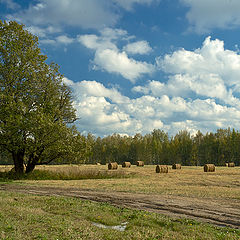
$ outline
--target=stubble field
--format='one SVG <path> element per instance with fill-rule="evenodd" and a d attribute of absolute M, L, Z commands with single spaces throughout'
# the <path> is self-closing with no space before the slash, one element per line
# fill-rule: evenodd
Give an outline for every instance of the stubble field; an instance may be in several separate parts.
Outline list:
<path fill-rule="evenodd" d="M 56 199 L 53 201 L 75 201 L 71 208 L 77 208 L 71 212 L 71 221 L 78 216 L 74 215 L 74 211 L 79 213 L 78 204 L 88 205 L 89 213 L 82 209 L 80 213 L 90 226 L 88 230 L 90 235 L 96 233 L 93 237 L 87 238 L 83 233 L 82 238 L 58 238 L 61 239 L 119 239 L 115 236 L 125 239 L 240 239 L 240 168 L 217 167 L 216 172 L 210 173 L 203 172 L 203 167 L 187 167 L 183 166 L 181 170 L 174 170 L 169 167 L 169 174 L 155 174 L 155 166 L 151 166 L 124 168 L 119 166 L 118 170 L 107 171 L 107 166 L 87 165 L 66 165 L 64 166 L 39 166 L 38 169 L 50 171 L 59 174 L 72 176 L 80 174 L 84 175 L 105 174 L 113 174 L 113 178 L 88 179 L 76 180 L 17 180 L 1 184 L 0 193 L 4 202 L 8 202 L 11 198 L 24 199 L 31 202 L 30 207 L 40 209 L 44 208 L 43 199 Z M 110 226 L 127 222 L 126 228 L 124 232 L 112 229 L 104 229 L 91 225 L 92 221 Z M 97 209 L 98 216 L 92 215 L 93 209 Z M 68 209 L 64 206 L 62 212 L 67 215 Z M 135 221 L 128 216 L 133 213 Z M 6 167 L 1 167 L 1 171 L 7 171 Z M 149 219 L 139 217 L 145 214 Z M 105 233 L 110 231 L 112 233 L 106 237 Z M 136 226 L 135 217 L 140 221 Z M 36 202 L 41 205 L 35 206 Z M 13 201 L 14 204 L 20 200 Z M 5 230 L 3 235 L 7 236 Z M 54 212 L 54 207 L 50 208 Z M 119 220 L 110 220 L 115 218 Z"/>

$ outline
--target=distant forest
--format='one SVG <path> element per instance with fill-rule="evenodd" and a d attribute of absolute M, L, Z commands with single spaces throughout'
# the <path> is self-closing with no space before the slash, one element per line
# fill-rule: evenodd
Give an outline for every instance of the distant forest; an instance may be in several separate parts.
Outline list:
<path fill-rule="evenodd" d="M 78 144 L 75 145 L 78 153 L 67 159 L 58 159 L 58 161 L 52 162 L 52 164 L 75 163 L 94 164 L 98 162 L 102 164 L 115 161 L 120 164 L 125 161 L 130 161 L 133 165 L 139 160 L 143 161 L 147 164 L 167 164 L 180 163 L 184 165 L 201 166 L 207 163 L 212 163 L 218 166 L 225 165 L 226 162 L 235 162 L 236 165 L 240 166 L 240 132 L 230 128 L 228 129 L 220 129 L 215 133 L 209 133 L 203 134 L 199 131 L 195 136 L 191 136 L 189 132 L 185 131 L 181 131 L 171 138 L 168 134 L 161 130 L 154 130 L 150 133 L 143 136 L 139 133 L 132 137 L 115 134 L 102 138 L 89 134 L 86 136 L 78 136 Z M 0 164 L 13 164 L 10 156 L 5 152 L 1 152 L 0 157 Z"/>

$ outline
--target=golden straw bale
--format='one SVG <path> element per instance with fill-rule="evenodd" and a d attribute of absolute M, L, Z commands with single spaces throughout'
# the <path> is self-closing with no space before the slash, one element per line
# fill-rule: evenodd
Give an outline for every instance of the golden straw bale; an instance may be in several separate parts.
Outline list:
<path fill-rule="evenodd" d="M 228 167 L 235 167 L 235 163 L 233 162 L 229 163 L 228 162 Z"/>
<path fill-rule="evenodd" d="M 168 166 L 166 165 L 157 165 L 156 168 L 156 173 L 168 173 Z"/>
<path fill-rule="evenodd" d="M 131 167 L 131 163 L 129 162 L 123 162 L 122 167 L 125 168 L 123 167 L 127 168 L 125 167 L 130 168 Z"/>
<path fill-rule="evenodd" d="M 173 164 L 172 167 L 172 169 L 181 169 L 181 164 Z"/>
<path fill-rule="evenodd" d="M 114 163 L 109 163 L 108 166 L 108 170 L 115 170 L 119 167 L 118 166 L 117 162 L 112 162 Z"/>
<path fill-rule="evenodd" d="M 137 166 L 142 166 L 143 167 L 144 166 L 144 162 L 142 161 L 137 161 L 137 165 L 136 163 Z"/>
<path fill-rule="evenodd" d="M 215 172 L 215 165 L 213 164 L 205 164 L 204 167 L 204 172 Z"/>

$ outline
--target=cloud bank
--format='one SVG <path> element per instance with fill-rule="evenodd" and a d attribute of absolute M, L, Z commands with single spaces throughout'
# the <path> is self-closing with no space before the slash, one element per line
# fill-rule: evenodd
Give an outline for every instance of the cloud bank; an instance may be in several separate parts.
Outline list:
<path fill-rule="evenodd" d="M 212 41 L 210 37 L 207 37 L 203 43 L 202 47 L 193 51 L 188 51 L 184 49 L 179 50 L 170 55 L 168 54 L 162 58 L 158 58 L 157 63 L 160 69 L 169 75 L 169 79 L 167 84 L 162 84 L 153 82 L 148 86 L 149 90 L 155 94 L 162 94 L 168 92 L 169 95 L 174 96 L 190 97 L 194 94 L 201 97 L 206 97 L 215 98 L 226 104 L 234 106 L 238 106 L 240 102 L 238 98 L 234 97 L 234 94 L 238 95 L 240 90 L 240 55 L 236 52 L 224 49 L 224 42 L 217 39 Z M 141 88 L 135 88 L 136 92 Z M 149 91 L 143 88 L 143 91 Z"/>
<path fill-rule="evenodd" d="M 150 132 L 154 129 L 162 129 L 173 135 L 184 128 L 193 134 L 200 130 L 205 133 L 207 129 L 214 129 L 223 128 L 228 126 L 233 127 L 238 127 L 240 120 L 240 110 L 234 107 L 224 106 L 216 103 L 214 99 L 207 98 L 203 100 L 199 99 L 185 99 L 181 97 L 171 97 L 164 95 L 157 97 L 150 95 L 144 95 L 140 97 L 132 99 L 122 95 L 119 91 L 113 88 L 107 88 L 102 84 L 95 81 L 83 81 L 76 83 L 65 79 L 65 82 L 73 88 L 75 99 L 74 106 L 77 110 L 77 114 L 79 118 L 77 124 L 78 128 L 81 132 L 86 133 L 86 129 L 90 132 L 94 133 L 100 136 L 109 135 L 116 133 L 132 135 L 139 133 L 145 134 Z"/>
<path fill-rule="evenodd" d="M 164 71 L 168 76 L 168 81 L 152 80 L 143 85 L 137 85 L 132 88 L 132 92 L 139 94 L 133 98 L 126 97 L 118 90 L 114 88 L 108 88 L 96 81 L 83 81 L 75 83 L 71 80 L 65 79 L 66 83 L 71 86 L 74 92 L 75 98 L 74 106 L 76 107 L 78 116 L 80 118 L 78 127 L 82 132 L 86 129 L 101 136 L 111 134 L 115 132 L 123 134 L 133 135 L 138 132 L 144 134 L 149 132 L 156 128 L 160 128 L 168 132 L 173 135 L 184 128 L 194 134 L 199 130 L 203 132 L 213 131 L 219 128 L 224 128 L 231 127 L 238 128 L 240 123 L 240 110 L 239 97 L 240 61 L 240 55 L 236 52 L 224 49 L 224 43 L 217 39 L 212 41 L 209 36 L 203 43 L 201 48 L 191 51 L 183 49 L 174 52 L 157 59 L 157 63 L 160 71 Z M 95 46 L 98 42 L 95 35 L 92 42 L 88 40 L 89 48 L 95 49 Z M 111 49 L 116 49 L 114 44 Z M 112 42 L 108 42 L 110 47 Z"/>
<path fill-rule="evenodd" d="M 101 29 L 105 27 L 110 27 L 115 25 L 121 17 L 121 10 L 132 11 L 136 4 L 144 4 L 149 5 L 154 2 L 158 2 L 158 0 L 89 0 L 43 0 L 39 0 L 34 4 L 30 4 L 27 9 L 23 9 L 12 15 L 7 16 L 10 19 L 16 19 L 23 23 L 27 25 L 35 26 L 43 26 L 41 27 L 52 26 L 59 27 L 74 26 L 79 27 L 85 29 Z M 9 8 L 16 8 L 20 6 L 11 0 L 1 0 L 1 2 L 6 3 Z"/>
<path fill-rule="evenodd" d="M 179 1 L 190 8 L 186 15 L 188 20 L 191 25 L 190 29 L 200 34 L 212 32 L 211 31 L 216 28 L 221 29 L 227 29 L 236 28 L 240 26 L 240 14 L 239 16 L 240 8 L 240 0 L 210 0 L 212 1 L 206 0 L 181 0 Z"/>

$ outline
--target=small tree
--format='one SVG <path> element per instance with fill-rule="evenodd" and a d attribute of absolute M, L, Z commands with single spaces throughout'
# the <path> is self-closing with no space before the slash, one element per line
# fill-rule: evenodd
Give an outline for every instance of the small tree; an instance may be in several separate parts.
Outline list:
<path fill-rule="evenodd" d="M 63 77 L 59 72 L 59 67 L 55 64 L 46 64 L 47 57 L 41 53 L 38 43 L 38 38 L 29 33 L 23 26 L 14 21 L 8 23 L 0 21 L 0 146 L 11 153 L 16 172 L 22 174 L 26 165 L 26 172 L 31 172 L 37 164 L 48 163 L 56 159 L 67 155 L 72 152 L 71 143 L 74 142 L 74 134 L 76 135 L 74 128 L 67 125 L 73 123 L 76 119 L 75 110 L 72 106 L 71 90 L 63 83 Z"/>

